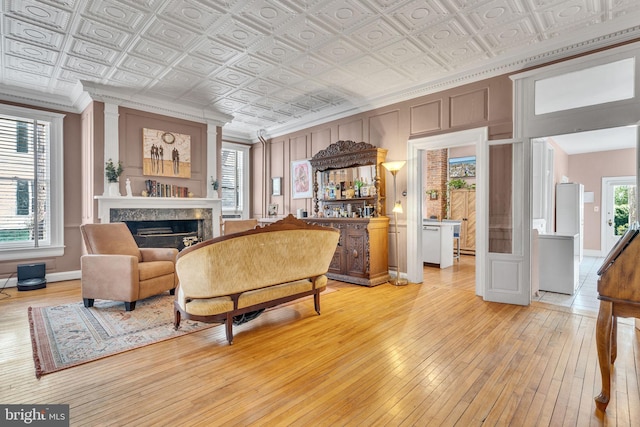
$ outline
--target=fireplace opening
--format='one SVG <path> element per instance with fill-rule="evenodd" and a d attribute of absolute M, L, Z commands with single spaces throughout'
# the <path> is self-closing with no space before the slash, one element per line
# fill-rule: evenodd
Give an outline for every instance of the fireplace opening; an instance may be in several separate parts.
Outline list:
<path fill-rule="evenodd" d="M 202 220 L 156 220 L 154 221 L 124 221 L 128 227 L 139 247 L 144 248 L 156 248 L 160 247 L 175 248 L 180 250 L 197 242 L 203 240 L 203 227 Z"/>

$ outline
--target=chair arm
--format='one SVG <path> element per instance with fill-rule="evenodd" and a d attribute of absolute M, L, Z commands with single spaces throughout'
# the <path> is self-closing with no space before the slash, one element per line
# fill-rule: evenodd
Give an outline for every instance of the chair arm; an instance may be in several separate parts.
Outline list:
<path fill-rule="evenodd" d="M 137 257 L 128 255 L 92 254 L 81 256 L 81 278 L 83 298 L 101 298 L 125 301 L 136 301 L 139 296 L 139 280 L 138 261 Z"/>
<path fill-rule="evenodd" d="M 326 288 L 327 283 L 328 279 L 326 275 L 321 275 L 311 278 L 313 285 L 314 290 L 315 289 L 319 289 Z"/>
<path fill-rule="evenodd" d="M 175 263 L 176 258 L 178 254 L 178 250 L 174 248 L 139 248 L 142 258 L 142 262 L 161 261 L 171 261 Z"/>

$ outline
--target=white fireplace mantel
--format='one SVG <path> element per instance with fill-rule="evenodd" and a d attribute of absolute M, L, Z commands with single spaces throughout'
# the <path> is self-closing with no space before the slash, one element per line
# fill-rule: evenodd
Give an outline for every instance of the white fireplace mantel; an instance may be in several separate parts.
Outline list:
<path fill-rule="evenodd" d="M 102 223 L 106 223 L 110 222 L 110 209 L 192 209 L 196 208 L 205 209 L 212 209 L 212 221 L 213 237 L 220 236 L 221 199 L 205 198 L 176 198 L 154 197 L 124 197 L 94 196 L 98 203 L 98 217 Z"/>

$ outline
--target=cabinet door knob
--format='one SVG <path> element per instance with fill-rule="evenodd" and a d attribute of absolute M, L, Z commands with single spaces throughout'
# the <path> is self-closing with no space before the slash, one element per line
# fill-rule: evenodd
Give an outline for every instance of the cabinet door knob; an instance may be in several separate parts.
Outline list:
<path fill-rule="evenodd" d="M 358 251 L 355 249 L 354 248 L 352 255 L 353 253 L 353 258 L 357 258 L 358 256 Z"/>

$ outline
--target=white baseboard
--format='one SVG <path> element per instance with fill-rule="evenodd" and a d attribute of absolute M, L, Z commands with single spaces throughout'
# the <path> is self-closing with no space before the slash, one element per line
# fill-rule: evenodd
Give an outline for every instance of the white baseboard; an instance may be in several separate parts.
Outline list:
<path fill-rule="evenodd" d="M 50 273 L 45 276 L 47 283 L 50 283 L 63 281 L 81 279 L 81 273 L 80 269 L 75 271 L 70 271 L 54 273 Z M 9 279 L 0 279 L 0 289 L 4 288 L 15 287 L 17 286 L 17 277 L 12 277 Z"/>

